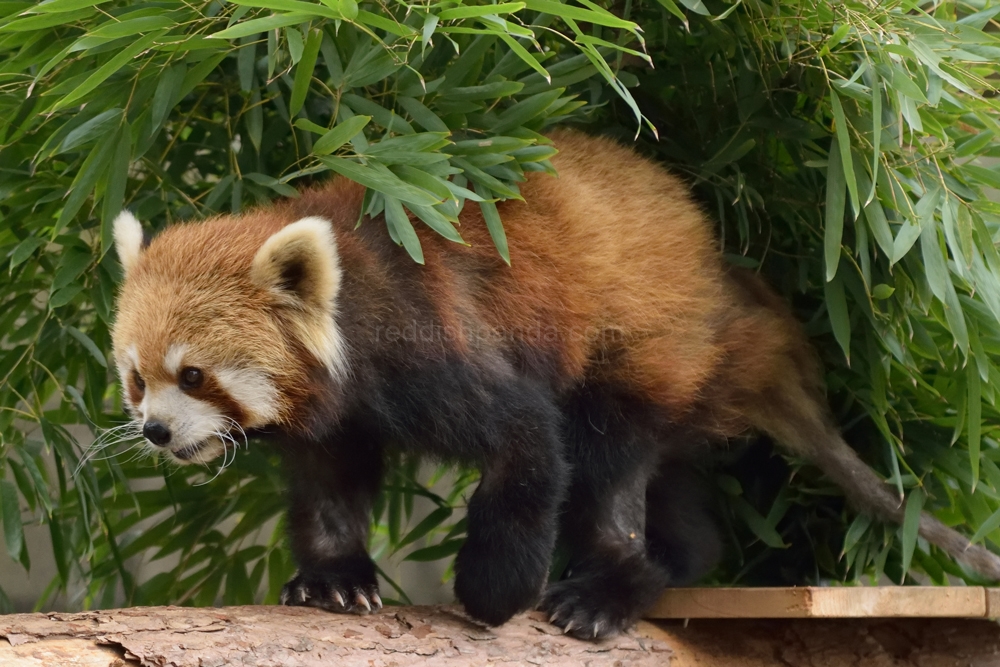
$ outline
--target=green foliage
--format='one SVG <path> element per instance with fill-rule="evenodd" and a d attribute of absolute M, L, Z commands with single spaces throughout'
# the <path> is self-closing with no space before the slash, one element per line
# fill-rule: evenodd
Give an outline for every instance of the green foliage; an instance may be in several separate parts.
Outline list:
<path fill-rule="evenodd" d="M 500 254 L 508 256 L 495 201 L 516 196 L 525 171 L 551 171 L 544 129 L 563 122 L 584 123 L 630 140 L 642 125 L 644 147 L 688 177 L 719 222 L 723 244 L 732 262 L 759 268 L 791 298 L 828 365 L 831 400 L 848 437 L 918 507 L 1000 546 L 1000 447 L 996 439 L 996 356 L 1000 351 L 1000 258 L 995 247 L 1000 209 L 987 190 L 1000 187 L 998 102 L 990 83 L 1000 72 L 999 7 L 977 0 L 965 3 L 691 0 L 603 4 L 528 0 L 497 4 L 271 0 L 143 3 L 49 0 L 41 4 L 0 0 L 0 348 L 0 514 L 7 553 L 29 568 L 22 524 L 46 524 L 60 573 L 38 605 L 60 590 L 83 591 L 71 604 L 242 602 L 273 599 L 292 569 L 280 522 L 282 488 L 273 454 L 254 442 L 223 472 L 169 467 L 138 456 L 127 428 L 111 431 L 86 453 L 77 441 L 82 427 L 96 433 L 124 420 L 105 352 L 119 268 L 110 247 L 110 222 L 124 206 L 155 227 L 263 202 L 338 172 L 369 187 L 365 211 L 385 214 L 387 232 L 418 262 L 423 257 L 412 224 L 426 224 L 449 240 L 463 242 L 455 223 L 462 205 L 480 206 Z M 888 575 L 899 581 L 908 567 L 936 582 L 964 572 L 916 539 L 911 520 L 897 530 L 847 513 L 829 484 L 804 467 L 789 481 L 784 464 L 753 450 L 715 475 L 734 553 L 716 579 L 752 583 Z M 414 461 L 398 461 L 376 508 L 373 553 L 420 561 L 451 557 L 465 532 L 458 515 L 474 475 L 427 479 Z M 164 573 L 136 582 L 126 564 L 131 558 L 164 559 Z M 429 499 L 432 511 L 418 517 L 413 501 Z"/>

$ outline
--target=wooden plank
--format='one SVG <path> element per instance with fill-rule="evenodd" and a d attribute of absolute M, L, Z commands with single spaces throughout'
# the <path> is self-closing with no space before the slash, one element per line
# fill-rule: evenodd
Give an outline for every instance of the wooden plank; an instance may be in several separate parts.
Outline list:
<path fill-rule="evenodd" d="M 992 608 L 987 605 L 987 589 L 980 587 L 890 587 L 806 587 L 784 588 L 679 588 L 667 590 L 647 617 L 654 619 L 717 618 L 912 618 L 985 618 L 991 614 L 1000 616 L 1000 589 L 989 589 Z"/>
<path fill-rule="evenodd" d="M 854 619 L 710 619 L 643 621 L 638 624 L 637 633 L 661 642 L 673 652 L 660 664 L 664 667 L 719 667 L 996 667 L 1000 662 L 1000 625 L 985 619 L 908 618 Z"/>
<path fill-rule="evenodd" d="M 1000 618 L 1000 588 L 988 587 L 985 589 L 986 593 L 986 616 L 989 618 Z"/>

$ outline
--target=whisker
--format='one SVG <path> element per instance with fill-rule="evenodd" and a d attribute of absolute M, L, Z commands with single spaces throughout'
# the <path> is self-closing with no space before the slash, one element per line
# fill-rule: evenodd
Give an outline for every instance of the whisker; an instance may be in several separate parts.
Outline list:
<path fill-rule="evenodd" d="M 136 442 L 131 446 L 123 451 L 110 454 L 108 456 L 98 457 L 93 458 L 92 460 L 97 461 L 102 461 L 111 459 L 120 456 L 122 456 L 136 449 L 144 446 L 144 442 Z"/>
<path fill-rule="evenodd" d="M 230 465 L 235 462 L 236 457 L 236 453 L 239 447 L 239 443 L 235 440 L 229 432 L 224 433 L 226 434 L 221 434 L 224 446 L 224 454 L 223 469 L 227 468 Z M 226 445 L 227 441 L 232 444 L 232 459 L 229 458 L 229 447 Z"/>
<path fill-rule="evenodd" d="M 85 448 L 83 454 L 73 472 L 74 477 L 78 476 L 83 467 L 90 461 L 106 460 L 112 456 L 104 457 L 97 457 L 98 454 L 108 449 L 117 447 L 141 437 L 141 428 L 136 420 L 129 421 L 103 430 L 92 443 Z M 121 453 L 129 452 L 134 446 Z"/>
<path fill-rule="evenodd" d="M 236 420 L 229 417 L 225 417 L 231 425 L 227 431 L 235 446 L 238 448 L 239 444 L 232 435 L 233 428 L 238 430 L 244 445 L 248 448 L 248 437 L 244 429 Z"/>
<path fill-rule="evenodd" d="M 208 480 L 193 485 L 196 486 L 200 486 L 209 484 L 215 480 L 222 472 L 226 466 L 225 462 L 228 457 L 227 449 L 224 445 L 224 460 L 214 475 Z M 221 439 L 225 446 L 225 436 L 217 430 L 212 433 Z"/>
<path fill-rule="evenodd" d="M 146 456 L 152 454 L 152 450 L 147 447 L 139 447 L 135 454 L 134 454 L 127 460 L 124 463 L 128 464 L 142 459 L 148 457 Z"/>

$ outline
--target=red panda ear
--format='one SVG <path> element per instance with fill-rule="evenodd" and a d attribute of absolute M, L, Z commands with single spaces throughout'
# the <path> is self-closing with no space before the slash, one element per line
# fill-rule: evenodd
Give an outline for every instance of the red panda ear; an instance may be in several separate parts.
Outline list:
<path fill-rule="evenodd" d="M 251 280 L 277 297 L 279 303 L 298 309 L 319 311 L 325 315 L 332 315 L 334 302 L 340 281 L 340 271 L 336 243 L 330 222 L 319 217 L 308 217 L 288 225 L 268 238 L 256 254 L 251 265 Z"/>
<path fill-rule="evenodd" d="M 135 267 L 143 251 L 144 241 L 141 224 L 129 211 L 122 211 L 113 222 L 113 234 L 117 255 L 126 275 Z"/>
<path fill-rule="evenodd" d="M 330 222 L 318 217 L 308 217 L 288 225 L 268 238 L 254 256 L 250 271 L 251 280 L 272 294 L 278 304 L 289 308 L 288 322 L 300 340 L 313 355 L 335 375 L 342 375 L 346 368 L 345 347 L 334 319 L 334 304 L 341 280 L 341 272 L 335 237 Z"/>

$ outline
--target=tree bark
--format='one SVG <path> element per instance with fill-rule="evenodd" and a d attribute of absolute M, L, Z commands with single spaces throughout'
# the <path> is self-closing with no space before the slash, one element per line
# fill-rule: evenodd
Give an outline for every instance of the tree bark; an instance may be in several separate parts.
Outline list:
<path fill-rule="evenodd" d="M 393 607 L 369 616 L 345 616 L 308 608 L 268 607 L 200 608 L 152 607 L 67 614 L 57 613 L 0 616 L 0 666 L 9 667 L 71 666 L 76 667 L 208 667 L 238 665 L 294 667 L 320 665 L 379 667 L 397 666 L 576 665 L 628 667 L 652 665 L 676 667 L 856 667 L 975 667 L 1000 666 L 1000 626 L 991 621 L 962 619 L 828 619 L 645 621 L 625 636 L 594 644 L 565 637 L 538 613 L 523 614 L 500 628 L 487 628 L 468 620 L 458 609 L 445 607 Z"/>
<path fill-rule="evenodd" d="M 7 667 L 38 667 L 42 665 L 77 665 L 81 667 L 130 667 L 134 665 L 165 667 L 209 667 L 225 665 L 248 665 L 284 667 L 330 666 L 365 667 L 420 665 L 426 667 L 480 665 L 632 665 L 638 667 L 669 664 L 669 648 L 662 642 L 634 632 L 599 644 L 586 643 L 564 635 L 537 613 L 522 614 L 500 628 L 488 628 L 470 621 L 458 609 L 445 607 L 391 607 L 369 616 L 340 615 L 305 607 L 251 606 L 223 608 L 150 607 L 77 613 L 21 614 L 0 617 L 0 665 Z"/>

